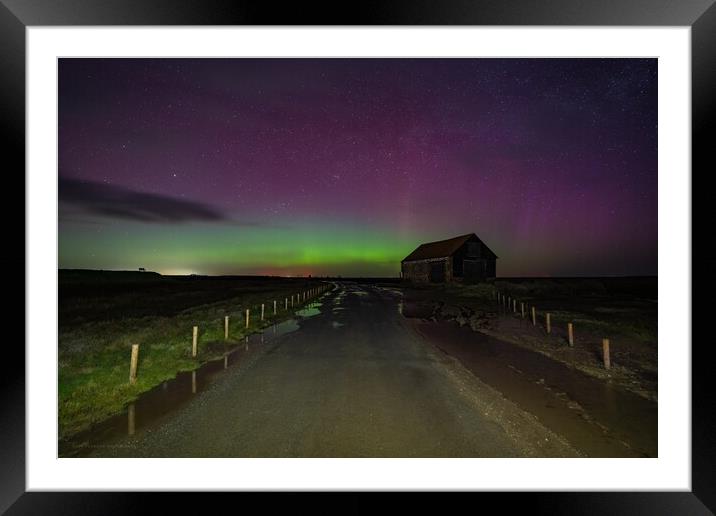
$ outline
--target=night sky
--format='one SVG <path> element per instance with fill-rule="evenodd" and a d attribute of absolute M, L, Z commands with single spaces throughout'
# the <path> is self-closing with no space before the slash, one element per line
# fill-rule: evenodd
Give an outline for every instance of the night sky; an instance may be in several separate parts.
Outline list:
<path fill-rule="evenodd" d="M 421 243 L 474 232 L 498 255 L 497 276 L 577 276 L 657 274 L 657 61 L 653 59 L 60 59 L 59 66 L 59 264 L 60 268 L 145 269 L 170 274 L 238 274 L 398 276 L 400 260 Z"/>

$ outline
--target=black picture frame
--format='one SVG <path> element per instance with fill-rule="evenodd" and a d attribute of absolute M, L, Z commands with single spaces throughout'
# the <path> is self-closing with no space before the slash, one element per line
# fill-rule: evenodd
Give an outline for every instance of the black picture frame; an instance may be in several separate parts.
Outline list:
<path fill-rule="evenodd" d="M 691 26 L 692 58 L 692 205 L 706 206 L 710 193 L 701 177 L 716 169 L 711 149 L 714 124 L 713 109 L 716 99 L 716 0 L 542 0 L 538 2 L 526 0 L 412 0 L 398 1 L 364 0 L 358 3 L 293 2 L 282 5 L 269 1 L 257 2 L 218 0 L 0 0 L 0 99 L 4 151 L 16 168 L 4 170 L 4 191 L 25 192 L 24 179 L 16 170 L 25 168 L 25 29 L 32 26 L 95 25 L 511 25 L 630 26 Z M 709 339 L 697 339 L 698 332 L 693 331 L 692 362 L 692 492 L 484 493 L 481 498 L 499 503 L 501 513 L 522 506 L 537 514 L 712 514 L 716 507 L 715 475 L 716 433 L 712 415 L 716 408 L 709 385 L 712 365 Z M 14 367 L 4 367 L 0 380 L 0 512 L 14 514 L 131 514 L 159 502 L 166 513 L 171 503 L 185 512 L 208 509 L 204 502 L 188 498 L 188 494 L 25 492 L 25 362 L 23 350 L 17 346 L 5 346 L 2 360 Z M 709 304 L 696 302 L 715 286 L 714 238 L 694 239 L 692 234 L 692 260 L 692 276 L 701 281 L 692 283 L 692 305 L 692 330 L 701 329 L 708 316 Z M 692 232 L 710 226 L 711 213 L 696 215 L 694 211 Z M 19 270 L 20 255 L 2 256 L 6 270 Z M 289 503 L 294 507 L 306 497 L 293 497 Z M 361 502 L 355 502 L 341 508 L 356 510 Z M 33 272 L 25 268 L 26 277 Z"/>

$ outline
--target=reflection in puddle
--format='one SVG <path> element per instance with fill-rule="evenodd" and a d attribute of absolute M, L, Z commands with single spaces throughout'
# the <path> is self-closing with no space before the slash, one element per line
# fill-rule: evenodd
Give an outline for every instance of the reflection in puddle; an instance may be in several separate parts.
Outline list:
<path fill-rule="evenodd" d="M 309 317 L 314 316 L 320 314 L 320 308 L 323 304 L 316 302 L 311 304 L 306 307 L 296 311 L 294 315 L 301 317 Z"/>
<path fill-rule="evenodd" d="M 59 457 L 77 457 L 89 455 L 96 448 L 105 446 L 127 436 L 132 436 L 160 425 L 163 421 L 188 402 L 198 393 L 206 389 L 217 376 L 228 373 L 232 366 L 238 365 L 262 348 L 262 344 L 269 343 L 284 335 L 300 329 L 297 320 L 290 319 L 267 328 L 261 333 L 252 334 L 245 337 L 243 346 L 239 346 L 218 359 L 206 363 L 194 371 L 179 372 L 175 378 L 166 381 L 145 393 L 127 407 L 125 411 L 100 423 L 69 441 L 59 442 Z"/>
<path fill-rule="evenodd" d="M 128 429 L 127 433 L 131 436 L 135 434 L 135 404 L 133 403 L 128 406 Z"/>
<path fill-rule="evenodd" d="M 592 457 L 657 456 L 657 404 L 631 393 L 617 389 L 602 381 L 540 354 L 450 323 L 415 322 L 416 327 L 426 338 L 444 352 L 456 358 L 482 381 L 493 387 L 525 410 L 535 415 L 544 425 L 567 438 L 572 444 Z"/>

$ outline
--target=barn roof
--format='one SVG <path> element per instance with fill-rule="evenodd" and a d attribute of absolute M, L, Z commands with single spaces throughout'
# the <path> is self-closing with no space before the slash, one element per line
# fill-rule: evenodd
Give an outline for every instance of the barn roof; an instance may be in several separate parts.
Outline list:
<path fill-rule="evenodd" d="M 473 232 L 469 234 L 463 235 L 445 240 L 427 243 L 422 244 L 406 257 L 402 261 L 412 261 L 446 257 L 451 255 L 455 252 L 472 237 L 479 239 Z M 495 254 L 490 250 L 493 255 Z"/>

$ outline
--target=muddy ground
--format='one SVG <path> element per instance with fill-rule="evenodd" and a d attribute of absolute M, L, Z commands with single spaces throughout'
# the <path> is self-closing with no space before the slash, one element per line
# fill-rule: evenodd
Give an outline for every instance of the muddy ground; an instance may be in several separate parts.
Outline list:
<path fill-rule="evenodd" d="M 494 283 L 472 286 L 400 286 L 404 296 L 404 309 L 428 320 L 450 322 L 539 353 L 573 368 L 652 401 L 658 400 L 658 371 L 656 278 L 629 282 L 625 281 L 573 280 L 561 283 L 552 280 L 512 281 L 500 280 Z M 609 338 L 611 366 L 609 370 L 604 368 L 602 349 L 602 338 Z M 573 323 L 574 345 L 569 345 L 567 335 L 567 322 Z M 549 311 L 551 320 L 551 333 L 546 332 L 546 315 Z M 536 306 L 536 324 L 532 325 L 531 306 Z M 498 304 L 495 292 L 500 292 L 503 297 Z"/>

